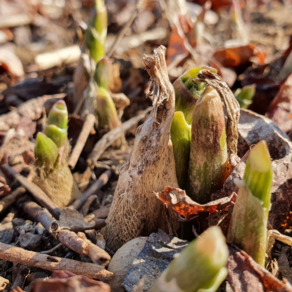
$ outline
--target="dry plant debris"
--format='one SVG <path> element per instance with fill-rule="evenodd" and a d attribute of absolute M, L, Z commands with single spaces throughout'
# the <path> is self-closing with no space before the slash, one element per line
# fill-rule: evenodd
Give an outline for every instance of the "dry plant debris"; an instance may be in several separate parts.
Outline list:
<path fill-rule="evenodd" d="M 268 222 L 261 227 L 268 234 L 265 268 L 256 264 L 251 257 L 237 247 L 229 245 L 228 274 L 218 291 L 291 291 L 292 178 L 291 67 L 292 54 L 291 19 L 288 1 L 215 1 L 195 0 L 127 1 L 123 0 L 13 1 L 0 1 L 0 257 L 0 291 L 39 291 L 79 289 L 86 291 L 148 291 L 174 258 L 175 253 L 181 252 L 191 240 L 199 236 L 212 225 L 218 225 L 226 237 L 241 192 L 235 183 L 236 179 L 244 179 L 244 171 L 253 146 L 262 140 L 266 141 L 271 157 L 273 176 Z M 222 181 L 204 180 L 211 191 L 204 192 L 205 201 L 196 200 L 187 186 L 198 176 L 190 178 L 188 163 L 192 138 L 196 134 L 191 129 L 193 109 L 206 87 L 208 91 L 217 91 L 216 112 L 211 136 L 215 137 L 220 113 L 221 125 L 225 124 L 228 154 Z M 69 180 L 60 180 L 60 162 L 64 163 L 68 174 L 76 179 L 80 197 L 63 200 L 64 191 L 43 191 L 35 185 L 33 165 L 40 165 L 40 156 L 33 151 L 42 131 L 54 141 L 49 114 L 55 103 L 66 105 L 68 112 L 68 125 L 60 127 L 62 134 L 67 128 L 70 147 L 62 148 L 56 139 L 55 152 L 57 175 L 53 180 L 54 185 L 69 186 Z M 189 92 L 195 92 L 195 98 L 186 106 L 190 113 L 185 118 L 177 108 L 176 88 L 189 72 L 195 72 L 194 76 L 183 82 Z M 198 129 L 205 115 L 198 105 L 195 121 Z M 178 286 L 162 277 L 164 290 Z M 177 146 L 182 140 L 186 142 L 182 155 L 176 155 Z M 198 161 L 212 147 L 206 147 L 193 160 Z M 105 283 L 90 280 L 84 277 L 110 281 L 110 287 Z M 162 44 L 167 50 L 159 47 L 152 56 L 143 58 Z M 131 255 L 118 258 L 124 249 Z M 181 275 L 179 285 L 189 283 Z M 103 268 L 113 255 L 109 268 Z M 129 246 L 134 240 L 143 244 Z M 181 139 L 173 139 L 179 131 Z M 201 138 L 209 138 L 208 134 L 200 134 Z M 85 114 L 84 109 L 94 114 Z"/>

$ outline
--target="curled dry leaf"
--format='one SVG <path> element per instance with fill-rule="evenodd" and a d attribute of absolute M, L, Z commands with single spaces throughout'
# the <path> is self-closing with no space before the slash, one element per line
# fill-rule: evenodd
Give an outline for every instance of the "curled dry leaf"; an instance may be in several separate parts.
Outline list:
<path fill-rule="evenodd" d="M 255 292 L 253 291 L 262 292 L 266 291 L 281 292 L 292 292 L 292 287 L 290 283 L 286 280 L 281 281 L 276 278 L 265 269 L 258 264 L 248 255 L 243 251 L 233 245 L 229 245 L 229 251 L 230 255 L 229 257 L 227 266 L 228 270 L 227 281 L 231 287 L 234 292 Z"/>
<path fill-rule="evenodd" d="M 269 118 L 283 131 L 286 132 L 290 131 L 292 128 L 292 74 L 290 74 L 281 86 L 280 90 L 276 96 L 272 101 L 270 105 L 269 109 L 266 115 Z"/>
<path fill-rule="evenodd" d="M 171 210 L 167 210 L 156 198 L 152 191 L 161 192 L 166 185 L 178 186 L 175 170 L 175 164 L 172 146 L 170 139 L 170 130 L 175 109 L 174 90 L 169 80 L 165 59 L 165 48 L 161 46 L 154 51 L 154 57 L 144 56 L 144 62 L 147 70 L 152 82 L 150 94 L 153 98 L 153 109 L 144 124 L 137 129 L 136 136 L 132 152 L 127 162 L 121 171 L 114 197 L 110 210 L 104 234 L 108 247 L 113 250 L 116 250 L 125 243 L 134 238 L 143 235 L 148 235 L 152 232 L 160 228 L 166 231 L 175 230 L 178 226 L 178 222 Z"/>
<path fill-rule="evenodd" d="M 72 291 L 95 292 L 110 292 L 110 288 L 109 285 L 100 281 L 96 281 L 88 278 L 84 276 L 78 276 L 71 272 L 67 271 L 59 270 L 61 271 L 56 271 L 50 279 L 39 279 L 34 282 L 30 290 L 32 292 L 42 292 L 59 291 L 68 292 Z"/>
<path fill-rule="evenodd" d="M 193 219 L 198 213 L 205 212 L 213 214 L 222 211 L 228 211 L 229 206 L 235 202 L 236 198 L 236 194 L 232 193 L 229 197 L 224 197 L 220 199 L 202 205 L 197 203 L 187 196 L 186 192 L 184 190 L 174 187 L 165 187 L 165 190 L 162 192 L 155 193 L 158 199 L 166 205 L 171 207 L 179 216 L 181 221 L 189 221 Z"/>

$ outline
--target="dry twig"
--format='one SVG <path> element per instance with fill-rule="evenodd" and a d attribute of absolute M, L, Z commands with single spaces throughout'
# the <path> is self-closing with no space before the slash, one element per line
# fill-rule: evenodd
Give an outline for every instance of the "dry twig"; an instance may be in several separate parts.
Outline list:
<path fill-rule="evenodd" d="M 88 114 L 85 119 L 83 126 L 76 143 L 70 156 L 68 164 L 71 169 L 75 169 L 74 168 L 83 149 L 85 144 L 94 124 L 95 120 L 95 116 L 92 114 Z"/>
<path fill-rule="evenodd" d="M 5 210 L 9 207 L 22 195 L 26 192 L 25 188 L 21 187 L 18 188 L 10 194 L 4 197 L 0 202 L 0 215 L 4 213 Z"/>
<path fill-rule="evenodd" d="M 99 178 L 99 179 L 94 182 L 72 205 L 68 208 L 79 210 L 84 204 L 88 199 L 88 198 L 94 194 L 99 190 L 100 190 L 102 186 L 103 186 L 107 183 L 110 178 L 112 174 L 112 170 L 108 170 L 102 174 Z"/>
<path fill-rule="evenodd" d="M 85 255 L 90 257 L 94 263 L 105 266 L 110 260 L 110 256 L 102 249 L 95 245 L 91 242 L 85 238 L 80 237 L 76 233 L 72 231 L 67 227 L 61 227 L 59 223 L 56 221 L 54 219 L 48 211 L 35 203 L 31 201 L 27 201 L 23 203 L 23 210 L 37 221 L 41 223 L 44 227 L 51 235 L 57 239 L 64 245 L 81 255 Z"/>
<path fill-rule="evenodd" d="M 79 275 L 82 275 L 91 278 L 98 279 L 103 281 L 110 280 L 114 274 L 104 269 L 104 267 L 91 263 L 86 263 L 69 259 L 57 257 L 53 257 L 48 255 L 25 250 L 21 248 L 16 247 L 2 243 L 0 243 L 0 259 L 25 265 L 39 268 L 51 271 L 62 270 L 67 270 Z"/>
<path fill-rule="evenodd" d="M 145 118 L 146 115 L 150 112 L 152 108 L 150 107 L 149 107 L 140 114 L 132 118 L 125 122 L 120 126 L 119 127 L 112 130 L 106 134 L 97 142 L 89 156 L 88 162 L 90 165 L 95 163 L 103 153 L 109 146 L 113 144 L 113 142 L 123 135 L 124 131 L 128 130 L 129 129 L 140 121 Z"/>

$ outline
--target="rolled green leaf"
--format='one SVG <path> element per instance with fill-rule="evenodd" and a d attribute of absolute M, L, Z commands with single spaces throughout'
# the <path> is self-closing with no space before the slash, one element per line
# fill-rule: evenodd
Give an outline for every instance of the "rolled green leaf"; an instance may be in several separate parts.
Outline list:
<path fill-rule="evenodd" d="M 91 58 L 96 62 L 101 58 L 105 56 L 105 43 L 107 35 L 107 10 L 104 4 L 104 0 L 95 0 L 95 5 L 92 18 L 89 24 L 86 32 L 85 41 L 86 46 L 89 50 Z"/>
<path fill-rule="evenodd" d="M 49 171 L 54 168 L 58 159 L 59 151 L 59 150 L 54 141 L 49 138 L 44 134 L 42 133 L 38 133 L 36 138 L 35 153 L 36 162 L 35 162 L 38 167 L 42 167 L 45 171 Z"/>
<path fill-rule="evenodd" d="M 241 108 L 247 109 L 248 108 L 251 103 L 252 105 L 254 94 L 255 96 L 255 85 L 253 84 L 254 85 L 249 85 L 245 86 L 241 89 L 237 89 L 234 94 Z"/>
<path fill-rule="evenodd" d="M 119 126 L 120 125 L 120 121 L 118 117 L 116 109 L 113 101 L 109 93 L 105 88 L 101 87 L 99 87 L 97 94 L 97 108 L 96 106 L 99 124 L 102 127 L 108 127 L 109 129 L 110 130 Z"/>
<path fill-rule="evenodd" d="M 251 149 L 250 154 L 247 160 L 245 172 L 243 181 L 239 181 L 237 182 L 239 189 L 238 196 L 233 211 L 228 233 L 228 241 L 237 245 L 245 251 L 258 263 L 264 267 L 265 262 L 266 242 L 267 224 L 270 202 L 270 198 L 272 182 L 272 167 L 269 152 L 265 141 L 261 141 Z"/>
<path fill-rule="evenodd" d="M 176 172 L 178 183 L 180 188 L 185 189 L 187 180 L 188 167 L 189 161 L 190 151 L 191 131 L 191 127 L 188 125 L 182 112 L 179 111 L 174 113 L 171 129 L 171 138 L 172 142 L 176 168 Z"/>
<path fill-rule="evenodd" d="M 206 67 L 200 67 L 198 68 L 194 68 L 186 72 L 177 79 L 173 84 L 175 91 L 175 110 L 183 112 L 185 119 L 188 124 L 192 124 L 192 113 L 196 103 L 199 98 L 207 85 L 205 83 L 193 81 L 193 80 L 202 69 L 207 69 L 214 73 L 218 73 L 214 68 Z"/>
<path fill-rule="evenodd" d="M 106 57 L 101 59 L 100 59 L 96 66 L 95 72 L 94 79 L 99 87 L 103 87 L 104 89 L 109 90 L 109 81 L 110 75 L 109 77 L 110 71 L 110 60 Z"/>
<path fill-rule="evenodd" d="M 226 168 L 226 164 L 228 159 L 227 148 L 225 124 L 225 120 L 223 108 L 221 100 L 216 90 L 211 87 L 207 87 L 202 94 L 201 98 L 198 100 L 193 112 L 192 129 L 192 135 L 190 151 L 190 156 L 188 173 L 187 190 L 188 195 L 195 201 L 201 204 L 204 204 L 210 201 L 211 194 L 221 188 L 224 182 Z"/>
<path fill-rule="evenodd" d="M 219 227 L 210 227 L 197 239 L 191 242 L 181 253 L 178 257 L 174 259 L 168 267 L 158 279 L 148 292 L 205 292 L 211 292 L 216 291 L 227 275 L 227 270 L 226 266 L 229 254 L 225 239 Z"/>
<path fill-rule="evenodd" d="M 64 101 L 58 101 L 58 102 L 54 104 L 48 116 L 48 118 L 44 133 L 51 139 L 53 140 L 58 147 L 64 146 L 67 140 L 67 135 L 68 117 L 68 113 L 66 105 Z"/>

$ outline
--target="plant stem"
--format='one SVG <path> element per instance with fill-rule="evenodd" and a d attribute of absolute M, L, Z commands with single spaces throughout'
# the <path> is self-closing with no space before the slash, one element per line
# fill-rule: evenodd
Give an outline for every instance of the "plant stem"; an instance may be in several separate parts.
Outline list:
<path fill-rule="evenodd" d="M 171 129 L 171 136 L 176 167 L 176 172 L 178 183 L 180 188 L 185 189 L 187 180 L 188 166 L 190 153 L 191 131 L 191 127 L 188 125 L 182 112 L 179 111 L 174 113 Z"/>
<path fill-rule="evenodd" d="M 188 175 L 187 190 L 188 195 L 195 201 L 201 204 L 204 204 L 210 201 L 211 194 L 221 188 L 224 182 L 226 167 L 226 163 L 228 159 L 226 137 L 224 112 L 221 100 L 216 90 L 211 87 L 207 87 L 198 101 L 193 112 L 192 130 L 192 134 Z"/>
<path fill-rule="evenodd" d="M 206 291 L 211 292 L 216 291 L 227 275 L 227 270 L 226 266 L 229 252 L 223 235 L 219 227 L 210 227 L 197 239 L 191 242 L 182 252 L 178 257 L 174 259 L 168 267 L 158 279 L 148 292 L 189 292 Z"/>
<path fill-rule="evenodd" d="M 88 26 L 85 39 L 86 46 L 89 50 L 91 58 L 96 62 L 101 58 L 105 56 L 105 43 L 107 35 L 107 10 L 103 0 L 95 0 L 95 7 L 92 18 Z"/>
<path fill-rule="evenodd" d="M 251 149 L 247 162 L 243 181 L 238 183 L 239 189 L 238 196 L 233 211 L 228 233 L 228 241 L 237 245 L 250 255 L 258 264 L 264 266 L 265 262 L 267 224 L 270 202 L 270 196 L 272 181 L 272 169 L 270 157 L 267 146 L 266 141 L 261 141 Z"/>

